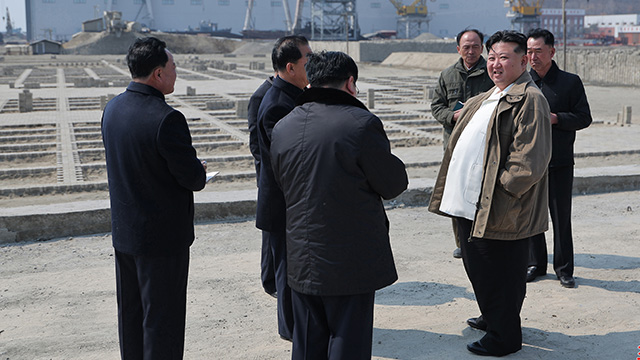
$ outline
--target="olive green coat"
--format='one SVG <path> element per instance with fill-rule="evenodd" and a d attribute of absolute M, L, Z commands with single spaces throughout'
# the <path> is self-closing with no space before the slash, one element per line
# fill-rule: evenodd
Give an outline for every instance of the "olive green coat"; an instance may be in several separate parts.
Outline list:
<path fill-rule="evenodd" d="M 439 78 L 434 97 L 431 104 L 431 108 L 432 114 L 437 121 L 443 125 L 443 129 L 444 145 L 446 146 L 454 125 L 452 121 L 454 109 L 458 101 L 465 103 L 470 98 L 486 91 L 495 86 L 487 73 L 486 64 L 486 60 L 481 56 L 478 63 L 468 72 L 461 58 L 454 64 L 442 71 Z"/>

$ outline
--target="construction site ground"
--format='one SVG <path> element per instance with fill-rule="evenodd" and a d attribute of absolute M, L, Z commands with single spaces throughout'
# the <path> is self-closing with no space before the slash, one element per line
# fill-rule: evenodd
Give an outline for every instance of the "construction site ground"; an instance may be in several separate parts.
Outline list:
<path fill-rule="evenodd" d="M 118 359 L 113 258 L 108 225 L 108 197 L 104 159 L 100 133 L 101 102 L 123 91 L 130 79 L 122 55 L 5 56 L 0 65 L 0 244 L 0 334 L 0 357 L 10 359 Z M 238 54 L 202 55 L 176 55 L 179 75 L 175 92 L 166 99 L 186 115 L 199 156 L 221 175 L 196 196 L 197 238 L 192 251 L 187 328 L 186 359 L 285 359 L 290 357 L 290 344 L 276 337 L 275 301 L 262 292 L 259 282 L 260 233 L 253 225 L 256 189 L 244 108 L 251 93 L 271 74 L 269 54 L 261 47 L 253 54 L 244 47 Z M 600 87 L 585 84 L 595 123 L 577 134 L 574 197 L 574 225 L 577 289 L 563 289 L 552 273 L 529 285 L 523 312 L 524 349 L 510 359 L 622 359 L 635 357 L 640 337 L 640 259 L 637 255 L 640 217 L 640 88 Z M 429 88 L 434 88 L 438 72 L 386 64 L 360 64 L 359 97 L 366 105 L 370 88 L 376 93 L 372 111 L 382 119 L 394 152 L 406 163 L 411 188 L 398 199 L 388 202 L 392 242 L 401 279 L 377 294 L 373 351 L 375 359 L 456 359 L 473 358 L 463 346 L 481 337 L 481 332 L 467 328 L 464 319 L 478 315 L 473 293 L 460 261 L 452 258 L 453 243 L 449 220 L 428 213 L 425 206 L 442 156 L 441 127 L 430 114 Z M 18 97 L 26 89 L 33 95 L 33 111 L 20 113 Z M 615 124 L 624 106 L 633 106 L 631 124 Z M 552 233 L 547 232 L 549 253 L 553 254 Z"/>

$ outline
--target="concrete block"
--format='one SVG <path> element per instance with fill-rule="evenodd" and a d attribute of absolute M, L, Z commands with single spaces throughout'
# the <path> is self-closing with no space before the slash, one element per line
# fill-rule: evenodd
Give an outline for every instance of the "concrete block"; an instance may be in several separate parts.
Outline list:
<path fill-rule="evenodd" d="M 630 106 L 624 106 L 623 109 L 621 119 L 621 124 L 624 125 L 629 125 L 631 124 L 632 114 L 632 107 Z"/>
<path fill-rule="evenodd" d="M 370 109 L 374 109 L 375 107 L 375 89 L 369 88 L 371 89 L 367 89 L 367 107 Z"/>
<path fill-rule="evenodd" d="M 207 110 L 215 110 L 230 109 L 234 108 L 236 102 L 230 101 L 218 100 L 220 101 L 207 101 L 205 105 Z"/>
<path fill-rule="evenodd" d="M 235 108 L 236 112 L 236 116 L 239 118 L 247 118 L 248 120 L 248 110 L 249 100 L 247 99 L 236 100 L 236 106 Z"/>
<path fill-rule="evenodd" d="M 187 86 L 186 95 L 189 96 L 196 96 L 196 89 L 189 86 Z"/>
<path fill-rule="evenodd" d="M 30 90 L 25 90 L 21 93 L 19 93 L 19 112 L 29 112 L 33 111 L 33 94 L 28 91 Z"/>

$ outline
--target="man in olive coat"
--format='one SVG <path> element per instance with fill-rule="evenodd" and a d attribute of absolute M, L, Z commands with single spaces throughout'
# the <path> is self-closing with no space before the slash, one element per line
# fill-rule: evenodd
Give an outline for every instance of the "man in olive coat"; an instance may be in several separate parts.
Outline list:
<path fill-rule="evenodd" d="M 478 29 L 465 29 L 456 36 L 457 48 L 460 58 L 456 63 L 447 68 L 440 74 L 434 97 L 431 104 L 432 114 L 437 121 L 443 125 L 443 144 L 446 149 L 450 135 L 459 116 L 464 103 L 470 98 L 491 89 L 494 85 L 487 73 L 486 62 L 482 55 L 484 35 Z M 453 231 L 456 248 L 453 253 L 454 258 L 461 258 L 460 241 L 457 235 L 457 227 L 456 220 L 452 218 Z"/>

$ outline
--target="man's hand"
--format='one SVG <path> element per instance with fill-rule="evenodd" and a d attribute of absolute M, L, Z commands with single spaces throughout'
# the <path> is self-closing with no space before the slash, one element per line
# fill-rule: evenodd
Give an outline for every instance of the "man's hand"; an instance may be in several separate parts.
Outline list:
<path fill-rule="evenodd" d="M 459 109 L 455 111 L 454 111 L 452 120 L 452 124 L 454 125 L 456 124 L 462 110 L 463 109 Z"/>
<path fill-rule="evenodd" d="M 204 160 L 202 160 L 201 163 L 206 173 L 207 167 L 207 162 Z"/>
<path fill-rule="evenodd" d="M 550 121 L 552 125 L 557 124 L 558 122 L 558 118 L 556 114 L 555 113 L 551 113 L 550 118 L 551 121 Z"/>

